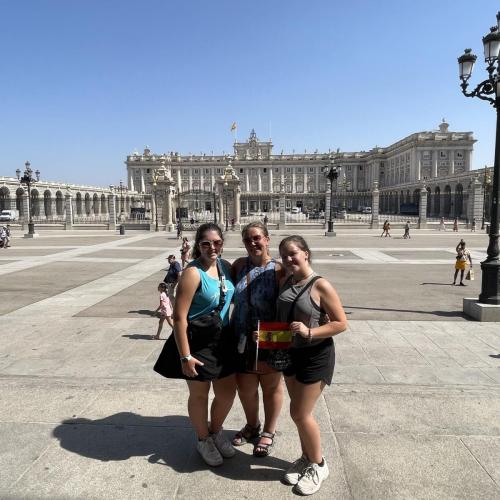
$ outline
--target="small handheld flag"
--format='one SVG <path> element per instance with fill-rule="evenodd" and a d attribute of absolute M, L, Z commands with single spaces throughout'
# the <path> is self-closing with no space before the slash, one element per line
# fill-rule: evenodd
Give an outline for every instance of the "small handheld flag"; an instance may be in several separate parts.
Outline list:
<path fill-rule="evenodd" d="M 230 131 L 232 132 L 237 129 L 237 125 L 236 122 L 233 122 L 231 126 Z"/>
<path fill-rule="evenodd" d="M 283 322 L 259 322 L 258 339 L 258 347 L 261 349 L 288 349 L 292 343 L 292 333 L 290 329 L 289 323 Z"/>

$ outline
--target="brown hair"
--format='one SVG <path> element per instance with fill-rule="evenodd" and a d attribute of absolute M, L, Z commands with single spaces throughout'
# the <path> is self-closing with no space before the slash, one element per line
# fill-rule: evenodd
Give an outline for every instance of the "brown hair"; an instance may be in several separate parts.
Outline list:
<path fill-rule="evenodd" d="M 308 253 L 308 260 L 311 265 L 312 261 L 312 254 L 310 249 L 307 243 L 304 238 L 298 235 L 292 235 L 285 238 L 280 242 L 279 247 L 279 252 L 281 253 L 282 248 L 290 244 L 294 244 L 303 251 Z"/>
<path fill-rule="evenodd" d="M 202 240 L 205 233 L 209 231 L 216 231 L 219 235 L 222 241 L 224 241 L 223 235 L 221 229 L 217 224 L 213 223 L 206 223 L 199 226 L 196 232 L 195 241 L 193 246 L 192 255 L 193 259 L 200 257 L 201 253 L 199 248 L 199 244 Z"/>
<path fill-rule="evenodd" d="M 253 221 L 255 222 L 251 222 L 244 226 L 241 232 L 242 238 L 245 238 L 246 235 L 250 229 L 254 228 L 258 229 L 263 233 L 265 237 L 269 237 L 269 233 L 267 228 L 262 222 L 258 221 Z"/>

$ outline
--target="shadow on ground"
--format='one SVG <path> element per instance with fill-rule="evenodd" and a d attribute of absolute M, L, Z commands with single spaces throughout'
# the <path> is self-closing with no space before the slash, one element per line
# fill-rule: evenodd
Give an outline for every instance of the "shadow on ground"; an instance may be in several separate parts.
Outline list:
<path fill-rule="evenodd" d="M 128 314 L 137 314 L 144 315 L 152 317 L 156 317 L 157 315 L 155 311 L 149 310 L 141 309 L 139 310 L 132 310 L 128 311 Z"/>
<path fill-rule="evenodd" d="M 471 319 L 461 311 L 451 311 L 427 310 L 429 311 L 423 310 L 397 309 L 393 308 L 379 308 L 361 307 L 351 306 L 344 304 L 345 309 L 363 310 L 376 311 L 391 311 L 399 313 L 416 313 L 424 315 L 431 315 L 443 317 L 459 317 L 471 320 Z"/>
<path fill-rule="evenodd" d="M 59 441 L 61 447 L 75 454 L 103 462 L 128 460 L 133 457 L 147 457 L 148 463 L 167 466 L 180 473 L 189 473 L 208 468 L 195 449 L 196 440 L 189 419 L 184 416 L 175 415 L 162 417 L 148 417 L 129 412 L 122 412 L 99 419 L 74 418 L 65 420 L 53 430 L 53 434 Z M 289 462 L 275 457 L 257 458 L 236 448 L 236 456 L 231 459 L 227 459 L 221 467 L 211 468 L 212 472 L 225 478 L 261 481 L 279 481 L 284 471 L 290 466 Z M 234 430 L 224 431 L 228 437 L 234 434 Z"/>

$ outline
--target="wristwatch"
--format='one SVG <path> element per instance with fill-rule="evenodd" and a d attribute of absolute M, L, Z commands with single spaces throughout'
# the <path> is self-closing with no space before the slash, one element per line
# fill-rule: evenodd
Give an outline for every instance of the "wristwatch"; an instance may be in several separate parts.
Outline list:
<path fill-rule="evenodd" d="M 193 358 L 192 357 L 191 354 L 188 354 L 188 355 L 180 357 L 180 361 L 183 363 L 189 362 L 188 361 Z"/>

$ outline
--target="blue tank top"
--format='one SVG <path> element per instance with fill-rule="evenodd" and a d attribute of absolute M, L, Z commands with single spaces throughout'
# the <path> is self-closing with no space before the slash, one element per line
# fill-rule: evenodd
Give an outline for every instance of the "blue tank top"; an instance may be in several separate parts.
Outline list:
<path fill-rule="evenodd" d="M 274 321 L 276 318 L 276 302 L 278 294 L 278 284 L 276 278 L 276 263 L 273 258 L 264 267 L 257 267 L 252 264 L 248 257 L 246 265 L 242 267 L 236 279 L 234 298 L 234 309 L 232 317 L 235 333 L 239 337 L 256 330 L 258 320 L 265 321 Z M 249 285 L 250 294 L 248 292 L 247 281 Z"/>
<path fill-rule="evenodd" d="M 200 276 L 200 285 L 194 295 L 188 314 L 188 319 L 191 320 L 208 313 L 215 309 L 219 305 L 220 291 L 220 281 L 218 277 L 213 277 L 203 270 L 200 264 L 195 259 L 187 266 L 196 268 Z M 230 272 L 222 261 L 219 260 L 225 280 L 226 288 L 225 304 L 220 314 L 224 325 L 227 325 L 229 321 L 229 309 L 234 293 L 234 285 L 231 280 Z"/>

